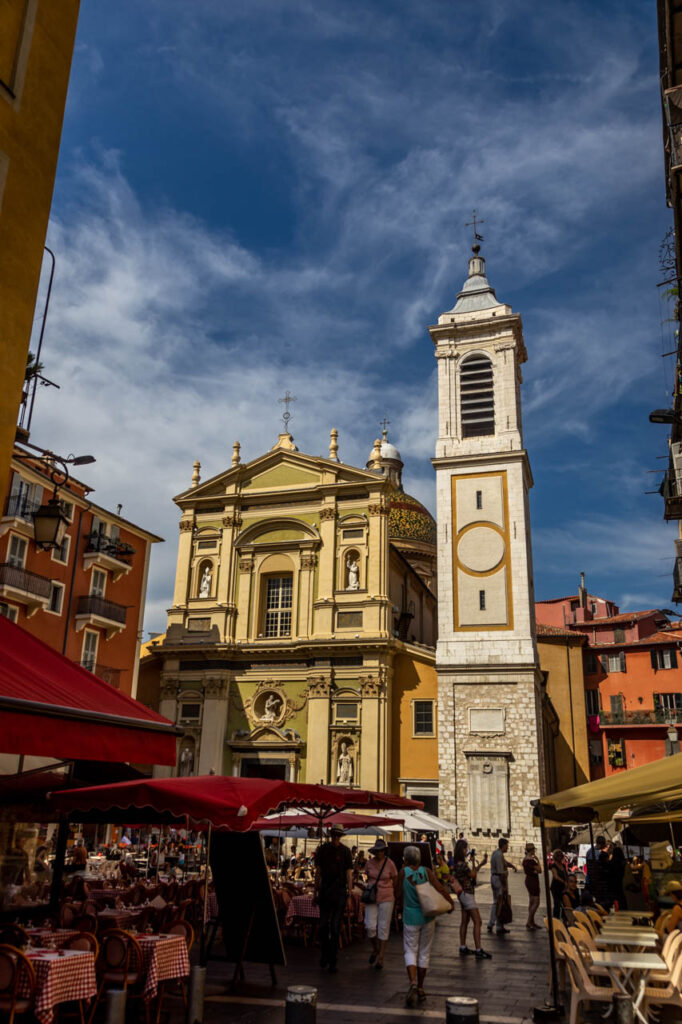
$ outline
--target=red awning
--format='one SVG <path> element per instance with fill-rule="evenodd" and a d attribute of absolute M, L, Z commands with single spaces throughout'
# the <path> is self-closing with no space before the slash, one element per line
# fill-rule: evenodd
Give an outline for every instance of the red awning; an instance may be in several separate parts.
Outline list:
<path fill-rule="evenodd" d="M 176 726 L 76 664 L 4 617 L 0 616 L 0 752 L 4 753 L 117 762 L 129 761 L 146 764 L 176 765 Z"/>
<path fill-rule="evenodd" d="M 286 782 L 279 780 L 217 776 L 190 777 L 143 780 L 86 788 L 71 792 L 54 794 L 51 801 L 58 811 L 84 813 L 95 812 L 108 815 L 108 821 L 141 820 L 151 824 L 184 817 L 193 824 L 210 823 L 213 827 L 242 832 L 249 830 L 257 820 L 270 813 L 290 807 L 300 807 L 310 811 L 318 822 L 324 824 L 327 816 L 348 807 L 384 807 L 421 808 L 421 802 L 393 795 L 339 787 Z"/>
<path fill-rule="evenodd" d="M 343 811 L 325 816 L 323 820 L 323 828 L 329 828 L 333 825 L 340 825 L 345 829 L 374 827 L 381 828 L 393 825 L 399 826 L 402 830 L 403 821 L 399 819 L 375 815 L 359 814 Z M 253 823 L 252 830 L 263 831 L 274 831 L 301 828 L 317 827 L 321 824 L 319 818 L 304 812 L 299 813 L 285 813 L 259 819 Z"/>

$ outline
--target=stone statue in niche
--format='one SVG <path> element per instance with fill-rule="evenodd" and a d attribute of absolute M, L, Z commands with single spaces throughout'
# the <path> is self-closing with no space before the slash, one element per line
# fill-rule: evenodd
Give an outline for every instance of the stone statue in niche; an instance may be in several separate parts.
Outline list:
<path fill-rule="evenodd" d="M 200 583 L 199 594 L 199 598 L 207 598 L 211 596 L 211 590 L 212 574 L 209 566 L 206 566 L 202 575 Z"/>
<path fill-rule="evenodd" d="M 192 775 L 194 770 L 194 751 L 192 747 L 186 746 L 181 753 L 179 767 L 179 775 L 182 777 L 188 777 Z"/>
<path fill-rule="evenodd" d="M 282 699 L 276 693 L 270 693 L 265 701 L 262 714 L 260 716 L 260 721 L 270 723 L 275 722 L 281 713 Z"/>
<path fill-rule="evenodd" d="M 359 567 L 358 562 L 355 556 L 352 555 L 347 558 L 346 564 L 348 577 L 347 578 L 347 590 L 358 590 L 360 585 L 359 582 Z"/>
<path fill-rule="evenodd" d="M 348 746 L 346 742 L 342 742 L 337 763 L 337 783 L 343 785 L 349 786 L 353 784 L 354 778 L 354 765 L 352 757 L 348 752 Z"/>

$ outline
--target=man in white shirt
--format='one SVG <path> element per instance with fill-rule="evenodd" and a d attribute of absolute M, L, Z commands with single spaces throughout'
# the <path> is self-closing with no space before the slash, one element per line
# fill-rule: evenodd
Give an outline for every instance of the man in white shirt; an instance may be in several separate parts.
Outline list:
<path fill-rule="evenodd" d="M 508 869 L 512 868 L 516 873 L 517 868 L 514 864 L 507 860 L 505 856 L 508 848 L 508 841 L 505 837 L 498 840 L 498 848 L 492 855 L 490 864 L 493 899 L 487 930 L 490 934 L 495 926 L 498 934 L 509 932 L 497 918 L 497 899 L 508 891 Z"/>

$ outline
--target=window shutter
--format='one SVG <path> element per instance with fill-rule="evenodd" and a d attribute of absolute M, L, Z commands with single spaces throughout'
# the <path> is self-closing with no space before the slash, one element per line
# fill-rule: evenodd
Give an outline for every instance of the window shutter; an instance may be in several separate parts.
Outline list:
<path fill-rule="evenodd" d="M 619 654 L 620 664 L 620 671 L 624 673 L 627 671 L 626 666 L 626 659 L 625 652 L 621 651 Z"/>
<path fill-rule="evenodd" d="M 671 664 L 672 668 L 677 668 L 677 653 L 675 647 L 670 649 L 671 660 Z"/>
<path fill-rule="evenodd" d="M 656 650 L 652 649 L 650 652 L 651 665 L 655 672 L 658 667 L 657 661 Z"/>
<path fill-rule="evenodd" d="M 10 491 L 10 496 L 14 497 L 18 496 L 21 492 L 22 488 L 22 479 L 19 473 L 14 472 L 12 478 L 11 486 Z"/>
<path fill-rule="evenodd" d="M 606 654 L 601 654 L 599 658 L 603 672 L 608 674 L 608 659 Z"/>

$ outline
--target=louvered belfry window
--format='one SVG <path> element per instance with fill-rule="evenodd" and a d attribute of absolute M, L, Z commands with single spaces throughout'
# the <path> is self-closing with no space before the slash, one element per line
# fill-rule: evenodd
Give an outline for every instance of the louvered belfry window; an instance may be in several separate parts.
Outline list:
<path fill-rule="evenodd" d="M 493 375 L 492 361 L 486 355 L 472 355 L 462 361 L 460 372 L 461 421 L 463 438 L 491 435 L 495 433 Z"/>

